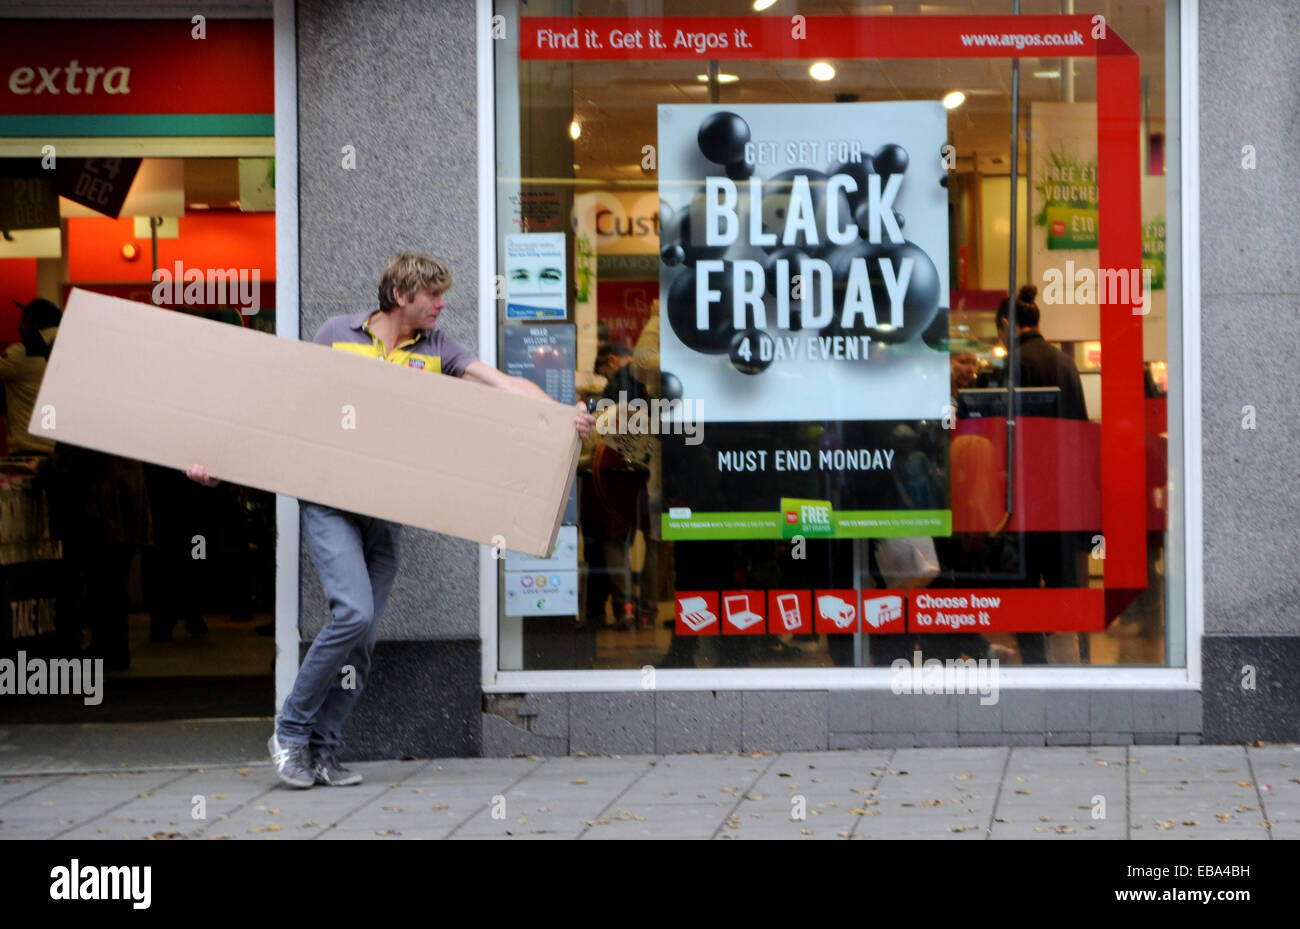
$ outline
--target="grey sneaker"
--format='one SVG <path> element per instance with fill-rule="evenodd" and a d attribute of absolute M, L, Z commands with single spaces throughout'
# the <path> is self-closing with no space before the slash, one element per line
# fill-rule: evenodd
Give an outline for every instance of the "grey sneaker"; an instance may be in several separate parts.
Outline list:
<path fill-rule="evenodd" d="M 312 771 L 309 746 L 292 743 L 284 744 L 279 742 L 274 732 L 268 741 L 268 748 L 280 779 L 288 786 L 301 789 L 313 787 L 315 781 Z"/>
<path fill-rule="evenodd" d="M 351 786 L 359 784 L 363 781 L 362 775 L 341 766 L 331 752 L 325 754 L 317 755 L 313 758 L 312 769 L 316 784 L 328 786 Z"/>

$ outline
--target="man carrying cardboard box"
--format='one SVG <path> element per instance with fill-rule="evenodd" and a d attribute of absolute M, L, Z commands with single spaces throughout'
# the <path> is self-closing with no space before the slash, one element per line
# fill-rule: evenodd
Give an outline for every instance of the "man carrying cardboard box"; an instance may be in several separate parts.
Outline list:
<path fill-rule="evenodd" d="M 396 574 L 399 524 L 304 501 L 302 510 L 308 548 L 330 606 L 331 616 L 305 656 L 268 745 L 279 776 L 289 787 L 308 788 L 315 784 L 343 786 L 361 783 L 361 775 L 344 768 L 334 759 L 342 727 L 365 683 L 379 623 Z M 450 271 L 440 262 L 424 254 L 402 253 L 390 260 L 379 281 L 379 310 L 328 319 L 315 336 L 315 343 L 435 374 L 447 374 L 521 394 L 545 397 L 544 391 L 527 379 L 509 376 L 477 360 L 470 350 L 435 328 L 452 281 Z M 579 403 L 574 425 L 583 438 L 590 436 L 595 419 Z M 190 478 L 208 486 L 217 484 L 202 465 L 194 465 L 185 472 Z M 342 670 L 349 665 L 354 671 L 345 678 Z"/>

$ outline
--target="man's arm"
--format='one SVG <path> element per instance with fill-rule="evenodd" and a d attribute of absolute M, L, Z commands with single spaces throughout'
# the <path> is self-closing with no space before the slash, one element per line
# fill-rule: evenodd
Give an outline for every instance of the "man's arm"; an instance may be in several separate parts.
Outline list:
<path fill-rule="evenodd" d="M 524 395 L 550 399 L 543 389 L 528 379 L 508 375 L 477 360 L 470 363 L 465 370 L 463 378 L 470 381 Z"/>
<path fill-rule="evenodd" d="M 462 377 L 466 380 L 523 395 L 550 399 L 544 390 L 533 382 L 521 377 L 510 376 L 476 359 L 467 366 Z M 577 410 L 574 420 L 576 430 L 584 440 L 591 435 L 594 425 L 594 418 L 586 409 L 585 405 L 579 402 L 575 406 Z"/>

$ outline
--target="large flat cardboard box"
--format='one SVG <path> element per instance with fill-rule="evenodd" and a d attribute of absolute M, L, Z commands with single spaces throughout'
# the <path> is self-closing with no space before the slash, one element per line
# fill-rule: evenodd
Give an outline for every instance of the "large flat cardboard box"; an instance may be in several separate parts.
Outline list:
<path fill-rule="evenodd" d="M 68 302 L 29 427 L 34 435 L 179 469 L 200 463 L 219 479 L 489 544 L 544 558 L 552 552 L 580 449 L 572 407 L 217 322 L 74 288 Z"/>

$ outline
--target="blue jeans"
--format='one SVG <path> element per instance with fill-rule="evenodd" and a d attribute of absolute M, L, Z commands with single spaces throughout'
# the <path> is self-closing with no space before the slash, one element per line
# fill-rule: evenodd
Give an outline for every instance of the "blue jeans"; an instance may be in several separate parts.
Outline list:
<path fill-rule="evenodd" d="M 340 741 L 340 732 L 366 682 L 377 631 L 396 574 L 400 528 L 398 524 L 303 501 L 302 507 L 307 545 L 330 608 L 330 619 L 314 640 L 301 665 L 292 690 L 282 706 L 276 733 L 280 743 L 310 744 L 315 754 L 334 751 Z"/>

